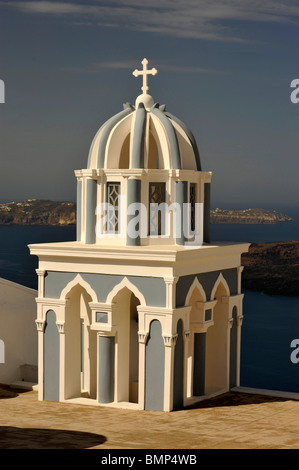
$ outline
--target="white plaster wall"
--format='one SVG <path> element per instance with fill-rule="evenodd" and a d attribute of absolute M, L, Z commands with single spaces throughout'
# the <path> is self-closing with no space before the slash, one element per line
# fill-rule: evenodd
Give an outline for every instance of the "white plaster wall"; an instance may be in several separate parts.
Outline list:
<path fill-rule="evenodd" d="M 0 340 L 4 340 L 5 354 L 4 363 L 0 363 L 0 383 L 5 384 L 9 384 L 22 378 L 21 375 L 20 366 L 26 364 L 37 366 L 38 361 L 37 342 L 37 331 L 35 322 L 36 316 L 36 304 L 35 299 L 37 296 L 37 291 L 25 287 L 7 280 L 0 278 Z"/>

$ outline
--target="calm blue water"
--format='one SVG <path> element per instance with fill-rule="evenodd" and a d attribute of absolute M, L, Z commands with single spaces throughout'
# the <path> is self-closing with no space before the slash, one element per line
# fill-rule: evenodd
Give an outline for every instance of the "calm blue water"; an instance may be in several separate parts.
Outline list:
<path fill-rule="evenodd" d="M 75 226 L 63 227 L 41 226 L 0 226 L 0 277 L 16 282 L 31 288 L 37 289 L 37 277 L 35 270 L 38 266 L 38 260 L 36 256 L 30 255 L 28 244 L 65 241 L 71 241 L 75 240 L 76 232 Z"/>
<path fill-rule="evenodd" d="M 290 359 L 291 350 L 290 345 L 293 339 L 299 338 L 299 298 L 279 297 L 264 295 L 258 292 L 245 291 L 243 308 L 244 316 L 242 331 L 241 376 L 241 385 L 251 387 L 289 391 L 299 393 L 299 364 L 293 364 Z M 35 271 L 39 263 L 35 256 L 30 256 L 27 244 L 62 241 L 75 241 L 75 226 L 66 227 L 8 226 L 0 226 L 0 277 L 37 289 L 37 277 Z M 275 208 L 280 210 L 295 218 L 295 221 L 276 225 L 211 225 L 211 238 L 213 242 L 219 240 L 226 241 L 254 242 L 295 240 L 299 240 L 299 208 Z"/>

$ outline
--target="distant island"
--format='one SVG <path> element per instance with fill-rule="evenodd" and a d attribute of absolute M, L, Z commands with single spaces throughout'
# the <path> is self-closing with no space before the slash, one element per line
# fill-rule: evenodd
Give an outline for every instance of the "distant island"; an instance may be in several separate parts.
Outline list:
<path fill-rule="evenodd" d="M 21 202 L 13 202 L 0 204 L 0 225 L 55 225 L 59 226 L 76 224 L 76 204 L 73 202 L 61 202 L 46 200 L 31 199 Z M 274 211 L 262 209 L 226 210 L 218 209 L 211 210 L 210 219 L 211 224 L 276 224 L 282 222 L 288 222 L 293 220 L 290 216 Z"/>
<path fill-rule="evenodd" d="M 268 210 L 257 208 L 248 209 L 240 210 L 225 210 L 217 208 L 218 209 L 211 210 L 210 219 L 211 224 L 277 224 L 281 222 L 287 222 L 294 220 L 290 217 L 280 212 L 273 210 Z"/>
<path fill-rule="evenodd" d="M 0 225 L 50 225 L 61 226 L 72 225 L 76 223 L 76 204 L 72 202 L 59 202 L 47 200 L 40 200 L 30 199 L 23 202 L 13 202 L 0 204 Z"/>
<path fill-rule="evenodd" d="M 244 268 L 242 275 L 242 287 L 245 289 L 258 290 L 270 295 L 299 296 L 299 241 L 286 241 L 282 242 L 254 243 L 249 247 L 249 252 L 242 255 L 242 264 Z"/>

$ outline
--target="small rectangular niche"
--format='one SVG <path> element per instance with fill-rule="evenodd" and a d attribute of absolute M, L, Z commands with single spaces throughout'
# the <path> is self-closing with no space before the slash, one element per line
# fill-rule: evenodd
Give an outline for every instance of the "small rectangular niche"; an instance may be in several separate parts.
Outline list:
<path fill-rule="evenodd" d="M 108 323 L 108 313 L 106 312 L 96 312 L 96 322 L 99 323 Z"/>

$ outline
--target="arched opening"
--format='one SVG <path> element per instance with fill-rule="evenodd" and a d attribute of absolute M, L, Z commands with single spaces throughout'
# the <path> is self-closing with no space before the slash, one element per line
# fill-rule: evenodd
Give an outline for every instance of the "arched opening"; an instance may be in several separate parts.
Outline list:
<path fill-rule="evenodd" d="M 65 318 L 65 399 L 70 398 L 83 396 L 89 398 L 96 399 L 96 392 L 97 388 L 96 381 L 96 353 L 97 349 L 96 336 L 96 332 L 90 329 L 92 320 L 89 304 L 91 297 L 81 285 L 77 284 L 71 290 L 67 296 L 69 300 L 66 307 Z"/>
<path fill-rule="evenodd" d="M 43 360 L 43 399 L 50 401 L 59 401 L 60 379 L 59 381 L 60 371 L 59 363 L 60 361 L 60 338 L 56 322 L 56 315 L 53 310 L 49 310 L 46 315 L 46 319 L 44 331 Z"/>
<path fill-rule="evenodd" d="M 217 287 L 213 298 L 218 301 L 217 302 L 214 308 L 213 317 L 214 324 L 208 328 L 206 342 L 206 393 L 209 394 L 223 391 L 228 389 L 229 359 L 229 325 L 228 318 L 229 316 L 228 303 L 223 302 L 223 297 L 227 297 L 229 294 L 226 287 L 223 282 L 220 282 Z"/>
<path fill-rule="evenodd" d="M 140 305 L 140 300 L 135 296 L 133 292 L 124 286 L 113 298 L 113 307 L 112 316 L 117 330 L 116 337 L 116 372 L 115 383 L 116 387 L 115 394 L 115 400 L 118 402 L 125 402 L 138 403 L 138 381 L 139 359 L 138 324 L 138 315 L 137 306 Z"/>
<path fill-rule="evenodd" d="M 183 408 L 183 403 L 184 381 L 184 350 L 183 327 L 183 323 L 181 319 L 177 322 L 177 336 L 174 353 L 174 372 L 173 395 L 173 409 L 176 410 Z"/>
<path fill-rule="evenodd" d="M 232 311 L 232 326 L 230 332 L 230 388 L 236 387 L 237 385 L 237 312 L 238 314 L 236 305 Z"/>
<path fill-rule="evenodd" d="M 146 345 L 145 370 L 145 409 L 149 410 L 164 411 L 164 380 L 165 358 L 165 348 L 162 333 L 161 323 L 157 320 L 153 320 L 150 325 L 148 338 Z"/>
<path fill-rule="evenodd" d="M 201 327 L 204 313 L 203 304 L 206 300 L 206 295 L 200 283 L 196 278 L 193 283 L 186 298 L 186 305 L 191 306 L 190 315 L 190 341 L 188 342 L 187 377 L 187 397 L 205 395 L 205 369 L 206 347 L 206 332 L 201 331 Z"/>

